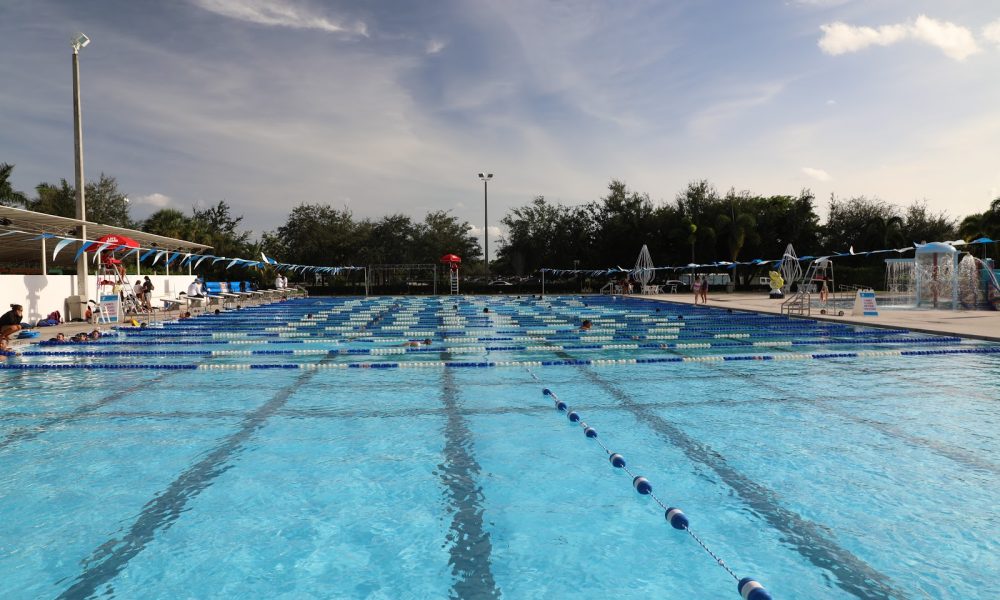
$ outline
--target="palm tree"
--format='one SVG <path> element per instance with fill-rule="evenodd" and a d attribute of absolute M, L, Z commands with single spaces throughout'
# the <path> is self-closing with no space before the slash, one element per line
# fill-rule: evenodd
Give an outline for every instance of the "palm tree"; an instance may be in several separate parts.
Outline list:
<path fill-rule="evenodd" d="M 14 165 L 5 163 L 0 163 L 0 205 L 22 208 L 26 208 L 28 201 L 27 196 L 22 192 L 14 190 L 10 182 L 10 178 Z"/>

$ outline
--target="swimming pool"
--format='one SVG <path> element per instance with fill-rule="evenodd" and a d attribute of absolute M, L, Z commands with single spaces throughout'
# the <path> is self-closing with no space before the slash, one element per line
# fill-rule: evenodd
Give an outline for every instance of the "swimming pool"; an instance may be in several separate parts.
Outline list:
<path fill-rule="evenodd" d="M 34 347 L 0 369 L 0 596 L 7 598 L 65 597 L 470 598 L 738 598 L 736 578 L 754 577 L 776 598 L 993 598 L 1000 592 L 1000 526 L 997 519 L 1000 373 L 996 344 L 619 298 L 569 297 L 425 297 L 304 299 L 136 331 L 84 345 Z M 637 493 L 630 473 L 647 478 L 657 498 L 688 515 L 690 530 L 673 529 L 652 497 Z M 567 412 L 574 411 L 599 435 L 590 439 Z M 613 467 L 605 448 L 624 456 L 627 470 Z M 732 576 L 689 533 L 724 561 Z"/>

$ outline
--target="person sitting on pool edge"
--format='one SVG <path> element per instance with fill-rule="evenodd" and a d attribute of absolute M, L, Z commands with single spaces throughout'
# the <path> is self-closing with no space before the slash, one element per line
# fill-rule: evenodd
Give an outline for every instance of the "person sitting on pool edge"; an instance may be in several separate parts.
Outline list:
<path fill-rule="evenodd" d="M 13 334 L 22 330 L 23 307 L 18 304 L 10 304 L 11 310 L 0 316 L 0 337 L 8 341 Z"/>

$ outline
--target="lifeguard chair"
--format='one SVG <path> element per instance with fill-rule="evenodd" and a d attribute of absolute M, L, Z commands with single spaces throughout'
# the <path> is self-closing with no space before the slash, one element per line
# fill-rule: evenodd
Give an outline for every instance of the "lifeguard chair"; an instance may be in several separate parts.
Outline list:
<path fill-rule="evenodd" d="M 126 313 L 137 314 L 141 311 L 141 302 L 135 296 L 121 260 L 115 257 L 114 253 L 120 250 L 131 250 L 140 248 L 138 242 L 127 237 L 110 234 L 97 239 L 96 245 L 86 251 L 98 253 L 97 259 L 99 267 L 96 273 L 98 296 L 103 307 L 99 314 L 100 320 L 110 322 L 120 320 L 123 308 Z"/>
<path fill-rule="evenodd" d="M 450 295 L 459 295 L 459 266 L 461 263 L 461 259 L 459 256 L 452 254 L 447 254 L 441 257 L 440 262 L 449 266 Z"/>

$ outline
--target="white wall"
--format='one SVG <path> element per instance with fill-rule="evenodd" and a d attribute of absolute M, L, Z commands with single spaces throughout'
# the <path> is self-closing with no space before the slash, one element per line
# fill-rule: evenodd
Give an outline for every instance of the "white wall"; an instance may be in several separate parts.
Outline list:
<path fill-rule="evenodd" d="M 66 318 L 68 312 L 65 301 L 67 297 L 77 295 L 76 275 L 0 275 L 0 314 L 6 312 L 11 304 L 20 304 L 24 306 L 24 320 L 32 323 L 57 310 Z M 195 279 L 194 275 L 149 275 L 155 288 L 152 295 L 154 305 L 160 305 L 159 298 L 175 298 L 181 292 L 187 290 L 187 286 Z M 95 276 L 91 275 L 87 281 L 92 295 L 95 291 L 96 283 Z M 129 279 L 134 285 L 135 276 L 130 274 Z"/>

